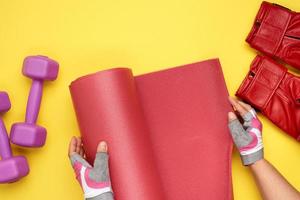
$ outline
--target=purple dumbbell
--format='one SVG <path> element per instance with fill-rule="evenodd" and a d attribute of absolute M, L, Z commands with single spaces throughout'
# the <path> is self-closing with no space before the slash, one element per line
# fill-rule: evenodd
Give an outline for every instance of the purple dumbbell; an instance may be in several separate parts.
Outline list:
<path fill-rule="evenodd" d="M 23 156 L 13 156 L 12 153 L 7 133 L 6 129 L 3 122 L 1 118 L 0 119 L 0 155 L 2 159 L 1 161 L 0 159 L 0 183 L 7 183 L 14 182 L 25 176 L 29 173 L 29 167 L 27 161 L 27 159 Z M 11 106 L 9 98 L 6 92 L 0 92 L 0 111 L 1 113 L 6 112 L 10 109 Z"/>
<path fill-rule="evenodd" d="M 43 81 L 46 80 L 52 81 L 56 79 L 58 74 L 59 64 L 55 61 L 47 57 L 43 56 L 30 56 L 25 58 L 22 71 L 24 75 L 33 79 L 32 85 L 28 99 L 26 113 L 25 122 L 21 123 L 14 123 L 11 129 L 10 139 L 12 143 L 22 146 L 27 147 L 42 147 L 45 143 L 47 132 L 45 128 L 35 124 L 37 120 L 41 102 L 42 94 Z"/>

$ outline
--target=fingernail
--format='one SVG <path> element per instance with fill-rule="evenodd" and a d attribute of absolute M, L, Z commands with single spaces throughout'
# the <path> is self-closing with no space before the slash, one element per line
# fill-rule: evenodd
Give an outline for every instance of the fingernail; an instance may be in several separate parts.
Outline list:
<path fill-rule="evenodd" d="M 98 146 L 98 150 L 97 148 L 98 152 L 107 152 L 107 143 L 105 141 L 101 141 Z"/>

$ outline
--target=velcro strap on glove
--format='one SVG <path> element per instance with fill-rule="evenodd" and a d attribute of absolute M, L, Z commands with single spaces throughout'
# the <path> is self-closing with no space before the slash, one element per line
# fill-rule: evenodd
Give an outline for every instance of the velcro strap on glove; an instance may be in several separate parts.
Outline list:
<path fill-rule="evenodd" d="M 251 46 L 259 50 L 263 50 L 266 54 L 271 55 L 271 56 L 275 54 L 286 32 L 287 27 L 290 22 L 291 18 L 291 11 L 288 9 L 278 5 L 269 3 L 267 2 L 263 2 L 257 15 L 255 21 L 251 30 L 246 40 Z"/>
<path fill-rule="evenodd" d="M 270 59 L 265 59 L 264 56 L 260 56 L 258 55 L 253 61 L 249 72 L 242 83 L 235 95 L 245 100 L 255 107 L 263 112 L 268 103 L 278 87 L 287 72 L 286 68 L 276 63 Z"/>

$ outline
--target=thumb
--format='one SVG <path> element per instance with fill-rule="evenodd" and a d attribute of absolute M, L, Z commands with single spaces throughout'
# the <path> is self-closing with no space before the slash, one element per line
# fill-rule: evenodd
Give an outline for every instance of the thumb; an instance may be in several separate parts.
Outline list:
<path fill-rule="evenodd" d="M 105 141 L 101 141 L 98 145 L 97 150 L 97 152 L 94 163 L 94 168 L 96 168 L 100 169 L 106 167 L 108 164 L 108 158 L 107 149 L 108 151 L 107 143 Z"/>
<path fill-rule="evenodd" d="M 230 112 L 228 114 L 228 121 L 230 122 L 238 118 L 237 117 L 235 114 L 236 113 Z"/>
<path fill-rule="evenodd" d="M 246 132 L 244 128 L 237 118 L 235 114 L 233 112 L 229 112 L 228 115 L 228 121 L 229 121 L 228 125 L 230 132 L 230 133 L 232 137 L 234 142 L 238 148 L 245 146 L 250 143 L 252 139 L 250 135 Z"/>
<path fill-rule="evenodd" d="M 98 181 L 109 181 L 109 171 L 108 162 L 108 158 L 107 149 L 108 151 L 107 143 L 103 141 L 101 142 L 100 142 L 97 148 L 97 152 L 96 157 L 94 163 L 94 167 L 91 173 L 92 176 Z"/>

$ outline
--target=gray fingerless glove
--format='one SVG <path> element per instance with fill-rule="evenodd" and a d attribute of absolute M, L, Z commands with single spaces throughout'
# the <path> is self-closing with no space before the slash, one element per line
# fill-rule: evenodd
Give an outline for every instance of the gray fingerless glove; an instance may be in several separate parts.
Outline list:
<path fill-rule="evenodd" d="M 108 154 L 104 152 L 98 152 L 95 159 L 94 164 L 94 168 L 84 159 L 77 153 L 72 154 L 70 158 L 72 166 L 75 172 L 77 180 L 78 180 L 84 192 L 85 199 L 92 200 L 114 200 L 113 196 L 110 179 L 109 175 L 108 158 Z"/>
<path fill-rule="evenodd" d="M 252 109 L 243 116 L 244 124 L 242 125 L 238 119 L 235 119 L 229 122 L 228 126 L 232 137 L 235 144 L 240 153 L 242 161 L 244 165 L 250 165 L 263 158 L 263 154 L 262 131 L 262 125 L 258 118 L 257 119 L 256 112 Z"/>

